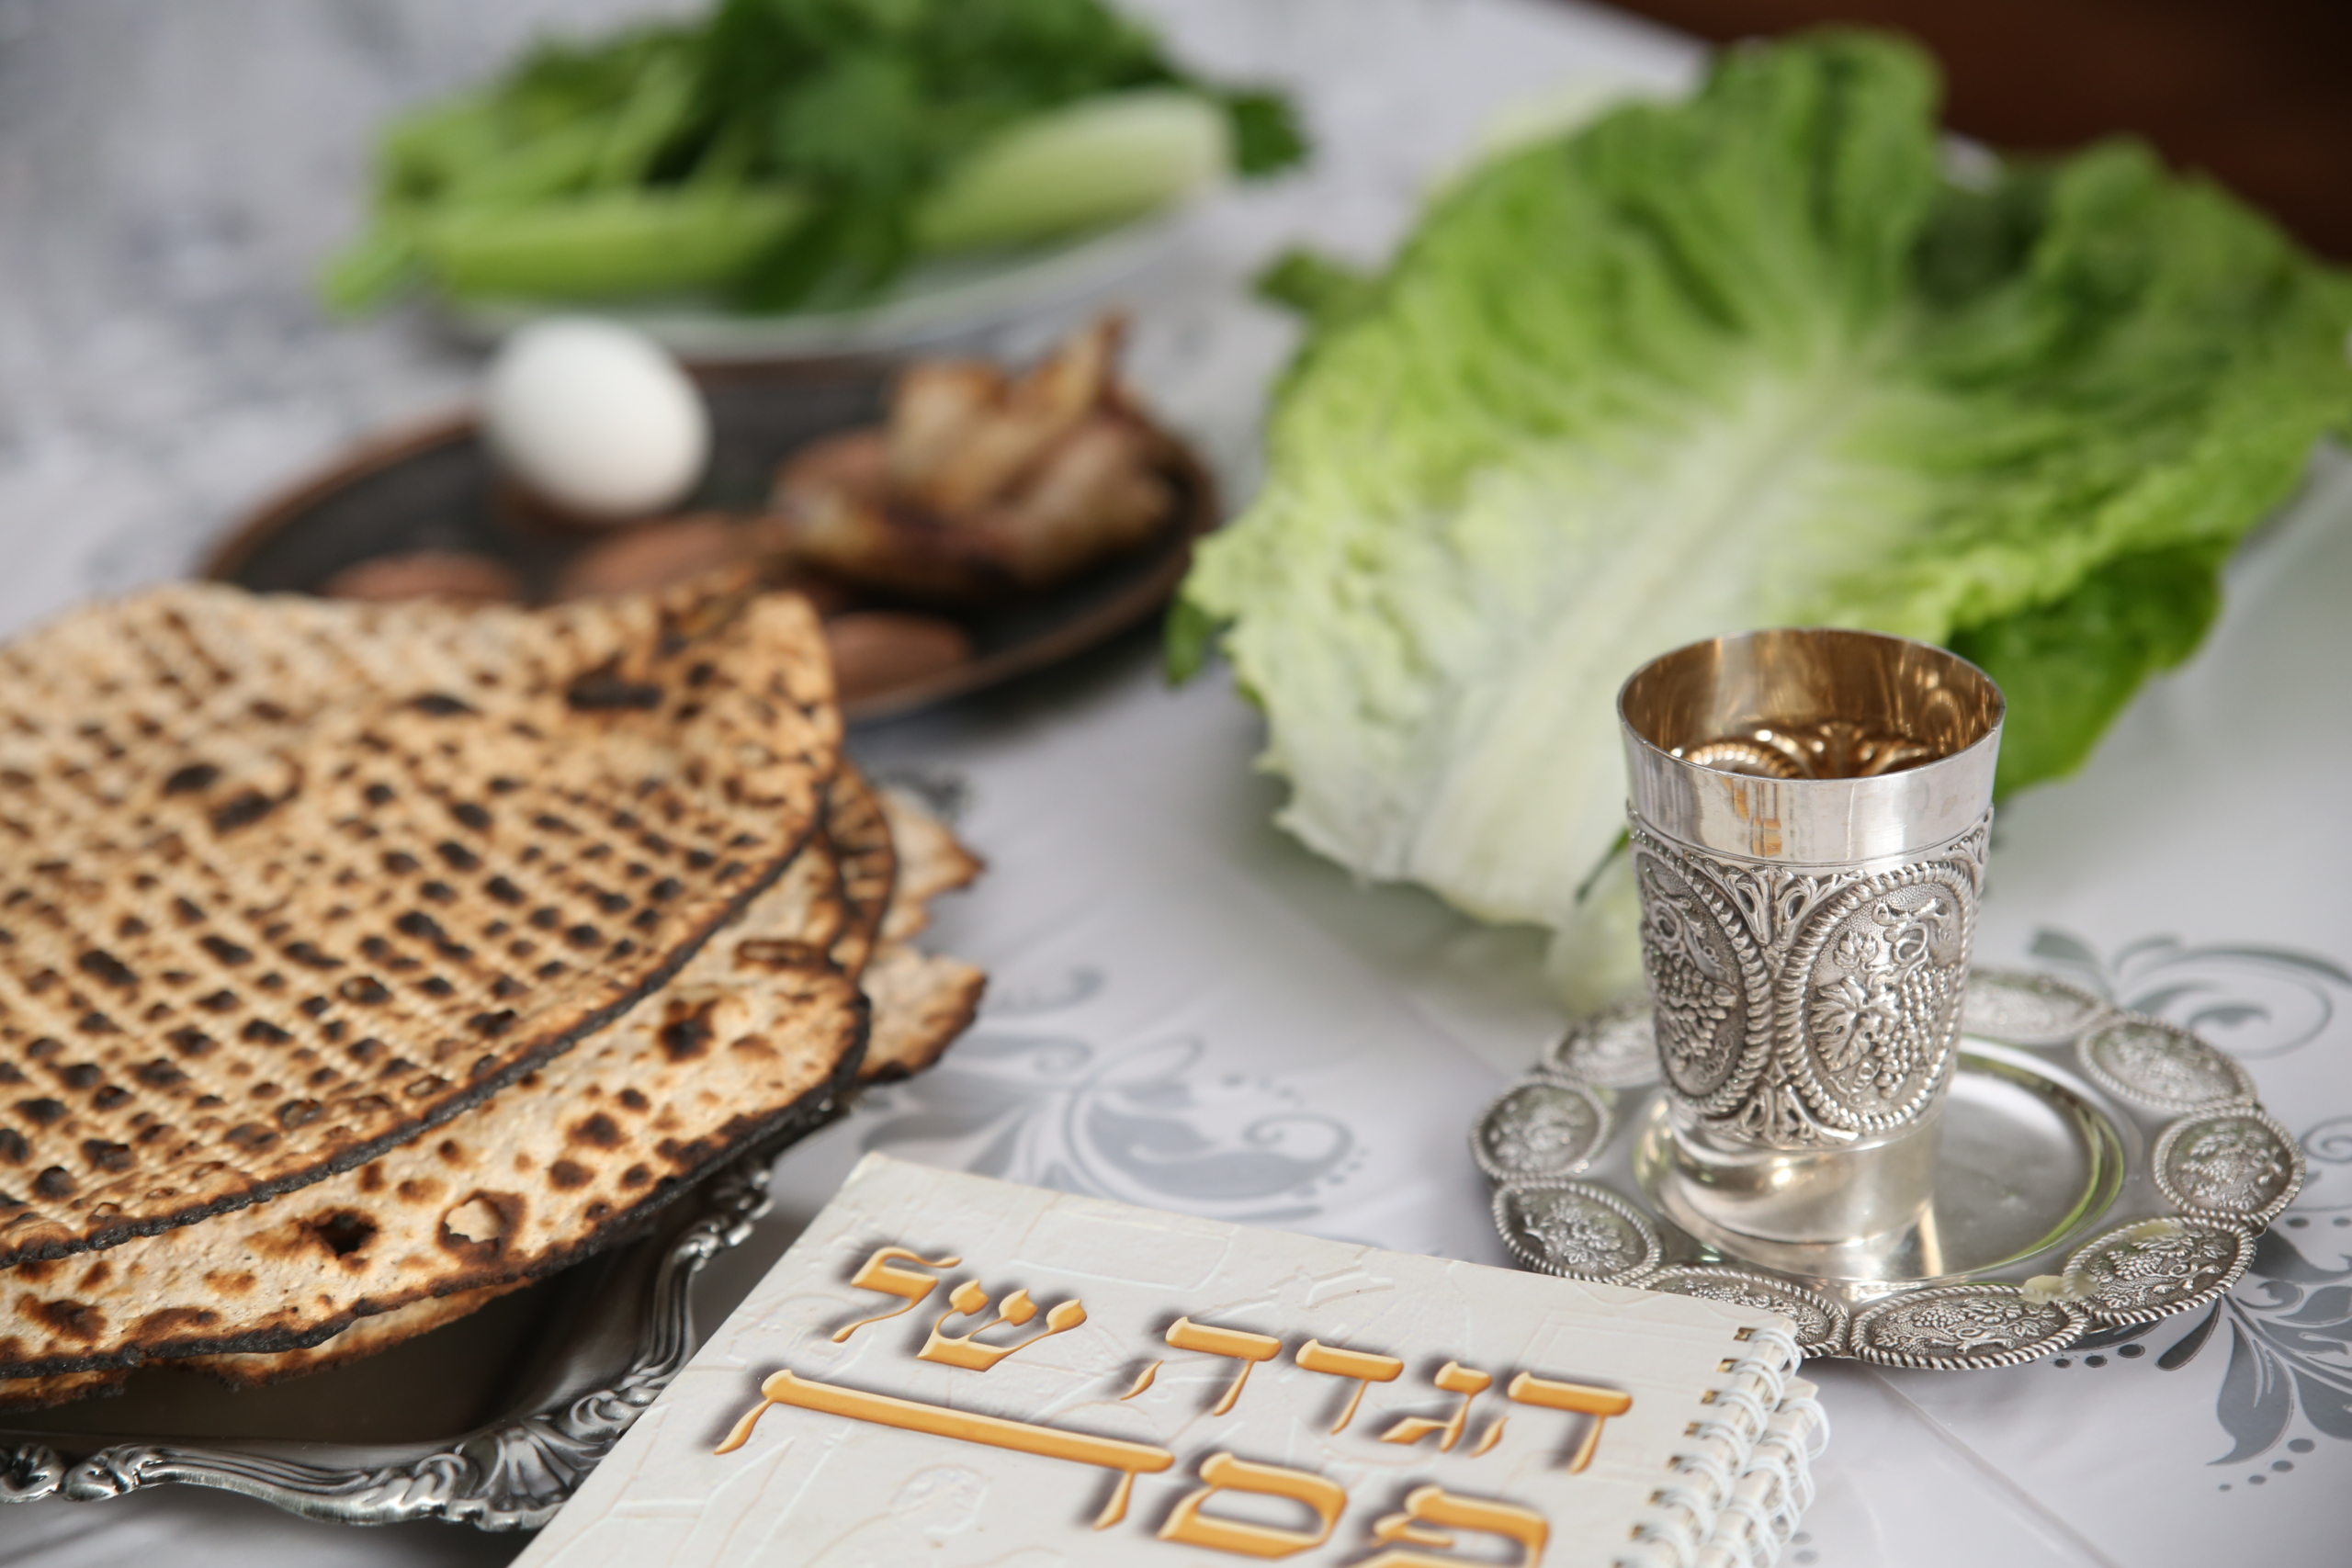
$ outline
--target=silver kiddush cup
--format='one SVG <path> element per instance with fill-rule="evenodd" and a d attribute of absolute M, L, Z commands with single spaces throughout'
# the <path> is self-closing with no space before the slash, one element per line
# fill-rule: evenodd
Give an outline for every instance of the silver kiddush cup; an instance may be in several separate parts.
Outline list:
<path fill-rule="evenodd" d="M 1782 629 L 1718 638 L 1669 652 L 1635 671 L 1618 697 L 1630 778 L 1631 841 L 1643 911 L 1642 938 L 1671 1139 L 1652 1137 L 1646 1182 L 1679 1224 L 1725 1251 L 1825 1274 L 1874 1274 L 1874 1255 L 1935 1253 L 1929 1200 L 1983 877 L 2004 697 L 1987 675 L 1948 651 L 1898 637 L 1846 630 Z"/>

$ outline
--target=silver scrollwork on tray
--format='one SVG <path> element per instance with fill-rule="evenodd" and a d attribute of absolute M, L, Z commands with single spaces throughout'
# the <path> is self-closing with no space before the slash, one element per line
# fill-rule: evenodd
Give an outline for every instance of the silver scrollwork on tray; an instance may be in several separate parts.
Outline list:
<path fill-rule="evenodd" d="M 72 1459 L 47 1443 L 0 1449 L 0 1501 L 99 1500 L 164 1483 L 188 1483 L 240 1493 L 302 1515 L 356 1524 L 384 1524 L 430 1518 L 496 1530 L 541 1528 L 687 1361 L 694 1348 L 691 1285 L 706 1262 L 743 1241 L 768 1205 L 769 1153 L 742 1159 L 705 1186 L 700 1214 L 666 1245 L 652 1273 L 630 1361 L 606 1384 L 389 1463 L 347 1467 L 311 1463 L 220 1444 L 128 1443 Z"/>
<path fill-rule="evenodd" d="M 2013 1285 L 1984 1282 L 1904 1292 L 1856 1315 L 1849 1334 L 1855 1356 L 1880 1365 L 1923 1370 L 1984 1369 L 2023 1363 L 2071 1345 L 2090 1325 L 2089 1313 L 2062 1298 L 2032 1298 Z"/>
<path fill-rule="evenodd" d="M 2154 1018 L 2121 1013 L 2081 1032 L 2076 1050 L 2086 1072 L 2110 1092 L 2157 1110 L 2177 1113 L 2229 1103 L 2250 1103 L 2254 1098 L 2253 1081 L 2242 1065 L 2187 1030 Z"/>
<path fill-rule="evenodd" d="M 1967 1032 L 2001 1043 L 2027 1046 L 2062 1045 L 2078 1037 L 2089 1022 L 2109 1010 L 2104 1000 L 2081 987 L 2046 975 L 2025 972 L 1989 971 L 1973 975 L 1964 998 L 1962 1027 Z"/>
<path fill-rule="evenodd" d="M 1577 1279 L 1611 1282 L 1632 1282 L 1657 1262 L 1662 1246 L 1657 1231 L 1647 1218 L 1618 1194 L 1603 1188 L 1575 1180 L 1541 1180 L 1504 1185 L 1495 1195 L 1494 1213 L 1507 1247 L 1527 1268 Z"/>
<path fill-rule="evenodd" d="M 2191 1213 L 2222 1215 L 2256 1227 L 2265 1225 L 2288 1205 L 2301 1187 L 2305 1170 L 2304 1156 L 2291 1134 L 2257 1107 L 2247 1106 L 2186 1118 L 2165 1130 L 2153 1156 L 2155 1181 L 2167 1198 Z"/>
<path fill-rule="evenodd" d="M 2124 1326 L 2149 1323 L 2202 1305 L 2229 1290 L 2245 1273 L 2254 1256 L 2256 1238 L 2252 1233 L 2222 1222 L 2161 1217 L 2122 1226 L 2086 1245 L 2068 1261 L 2062 1280 L 2068 1298 L 2083 1304 L 2104 1325 Z"/>
<path fill-rule="evenodd" d="M 1809 1355 L 1836 1355 L 1845 1347 L 1849 1314 L 1838 1304 L 1820 1293 L 1781 1279 L 1717 1263 L 1673 1264 L 1655 1270 L 1642 1279 L 1643 1288 L 1724 1302 L 1781 1314 L 1795 1324 L 1800 1348 Z"/>
<path fill-rule="evenodd" d="M 1502 1182 L 1576 1174 L 1605 1141 L 1611 1121 L 1609 1110 L 1598 1094 L 1583 1085 L 1532 1078 L 1510 1089 L 1479 1121 L 1474 1137 L 1474 1153 L 1483 1172 L 1493 1181 Z"/>
<path fill-rule="evenodd" d="M 1669 1045 L 1646 1080 L 1634 1065 L 1645 1011 L 1624 1008 L 1577 1026 L 1494 1105 L 1472 1139 L 1481 1167 L 1496 1183 L 1495 1224 L 1522 1265 L 1552 1273 L 1730 1300 L 1782 1313 L 1797 1325 L 1805 1351 L 1909 1368 L 1952 1370 L 2009 1366 L 2213 1303 L 2249 1269 L 2262 1229 L 2295 1198 L 2305 1175 L 2305 1152 L 2258 1104 L 2245 1067 L 2192 1030 L 2111 1005 L 2081 987 L 2041 976 L 1984 969 L 1970 976 L 1951 1051 L 1959 1077 L 1945 1118 L 1980 1120 L 1946 1145 L 1960 1174 L 1952 1204 L 1903 1274 L 1847 1277 L 1815 1253 L 1763 1245 L 1729 1257 L 1730 1237 L 1704 1243 L 1673 1216 L 1657 1177 L 1669 1156 L 1665 1076 L 1680 1089 L 1734 1085 L 1747 1067 L 1711 1052 L 1754 1034 L 1748 1023 L 1711 1035 L 1698 1026 L 1721 1001 L 1724 1024 L 1740 1015 L 1738 984 L 1708 991 L 1696 956 L 1668 997 L 1685 1010 L 1682 1061 Z M 1894 944 L 1929 903 L 1883 895 L 1943 882 L 1883 881 L 1869 899 L 1785 874 L 1735 897 L 1725 885 L 1659 858 L 1660 886 L 1679 897 L 1681 952 L 1718 962 L 1745 953 L 1810 952 L 1815 973 L 1863 919 L 1893 964 L 1933 954 Z M 1965 1163 L 1991 1159 L 1989 1178 L 2008 1182 L 2012 1169 L 2075 1168 L 2061 1190 L 2012 1194 L 2049 1208 L 2004 1229 L 1981 1218 L 1986 1172 Z M 1608 1112 L 1598 1122 L 1574 1089 Z M 1801 1039 L 1783 1018 L 1779 1040 Z M 2047 1142 L 2064 1125 L 2074 1144 Z"/>
<path fill-rule="evenodd" d="M 1571 1081 L 1608 1089 L 1641 1088 L 1657 1082 L 1659 1075 L 1658 1054 L 1646 1004 L 1619 1004 L 1572 1026 L 1539 1061 L 1538 1070 L 1558 1073 Z"/>

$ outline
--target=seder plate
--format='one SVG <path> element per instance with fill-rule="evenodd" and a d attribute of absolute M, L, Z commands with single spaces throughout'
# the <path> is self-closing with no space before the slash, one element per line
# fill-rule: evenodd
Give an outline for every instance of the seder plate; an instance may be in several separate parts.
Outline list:
<path fill-rule="evenodd" d="M 533 598 L 548 592 L 567 560 L 599 536 L 553 527 L 520 514 L 503 491 L 471 413 L 460 413 L 368 441 L 256 509 L 211 550 L 203 575 L 260 592 L 312 592 L 340 570 L 373 558 L 423 549 L 485 554 L 514 569 Z M 1192 543 L 1219 521 L 1214 481 L 1197 457 L 1179 442 L 1165 474 L 1178 493 L 1177 514 L 1149 543 L 1054 588 L 994 603 L 949 606 L 899 603 L 881 594 L 859 594 L 850 608 L 913 609 L 956 621 L 972 639 L 971 659 L 849 700 L 842 708 L 851 724 L 887 718 L 992 687 L 1069 659 L 1152 617 L 1188 570 Z M 712 419 L 712 457 L 702 485 L 680 511 L 752 514 L 763 508 L 778 464 L 814 439 L 877 422 L 885 413 L 892 367 L 875 362 L 792 367 L 698 367 L 695 373 Z"/>
<path fill-rule="evenodd" d="M 1472 1134 L 1473 1155 L 1495 1186 L 1494 1219 L 1514 1258 L 1530 1269 L 1770 1306 L 1795 1321 L 1805 1352 L 1914 1369 L 1962 1370 L 2014 1365 L 2208 1303 L 2245 1273 L 2262 1229 L 2295 1198 L 2305 1170 L 2297 1142 L 2257 1104 L 2251 1078 L 2236 1061 L 2188 1030 L 2123 1010 L 2060 980 L 2022 972 L 1980 971 L 1971 979 L 1928 1215 L 1909 1232 L 1867 1251 L 1746 1240 L 1733 1257 L 1677 1222 L 1666 1174 L 1670 1140 L 1645 1005 L 1625 1007 L 1579 1024 L 1487 1111 Z"/>
<path fill-rule="evenodd" d="M 692 1356 L 703 1325 L 738 1299 L 748 1280 L 714 1283 L 707 1265 L 750 1240 L 766 1210 L 774 1143 L 714 1176 L 652 1232 L 379 1356 L 258 1390 L 236 1393 L 188 1373 L 142 1370 L 122 1395 L 0 1418 L 0 1502 L 98 1501 L 161 1484 L 193 1484 L 237 1492 L 312 1518 L 364 1526 L 434 1518 L 497 1531 L 543 1527 Z M 772 1257 L 779 1246 L 744 1247 Z"/>

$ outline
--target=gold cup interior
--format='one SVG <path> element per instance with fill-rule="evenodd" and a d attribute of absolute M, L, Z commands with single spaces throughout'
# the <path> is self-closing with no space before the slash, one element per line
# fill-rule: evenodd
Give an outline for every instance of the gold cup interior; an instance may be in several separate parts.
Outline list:
<path fill-rule="evenodd" d="M 1693 644 L 1658 659 L 1636 672 L 1621 693 L 1621 713 L 1637 736 L 1668 755 L 1720 772 L 1781 778 L 1859 778 L 1900 772 L 1962 752 L 1996 731 L 2005 709 L 1999 688 L 1982 671 L 1948 651 L 1906 639 L 1860 631 L 1811 628 L 1762 631 Z"/>

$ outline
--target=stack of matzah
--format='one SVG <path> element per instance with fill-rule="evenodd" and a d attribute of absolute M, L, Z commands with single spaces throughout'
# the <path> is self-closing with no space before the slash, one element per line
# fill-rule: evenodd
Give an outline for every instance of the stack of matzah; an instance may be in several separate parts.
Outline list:
<path fill-rule="evenodd" d="M 969 1021 L 982 982 L 976 969 L 908 946 L 934 895 L 969 880 L 978 863 L 912 802 L 877 794 L 840 759 L 841 727 L 819 627 L 804 603 L 729 581 L 543 612 L 335 604 L 185 585 L 69 616 L 0 653 L 0 1403 L 24 1407 L 116 1385 L 141 1362 L 180 1359 L 236 1383 L 262 1382 L 369 1353 L 441 1325 L 613 1239 L 748 1145 L 831 1114 L 855 1080 L 919 1071 Z"/>

